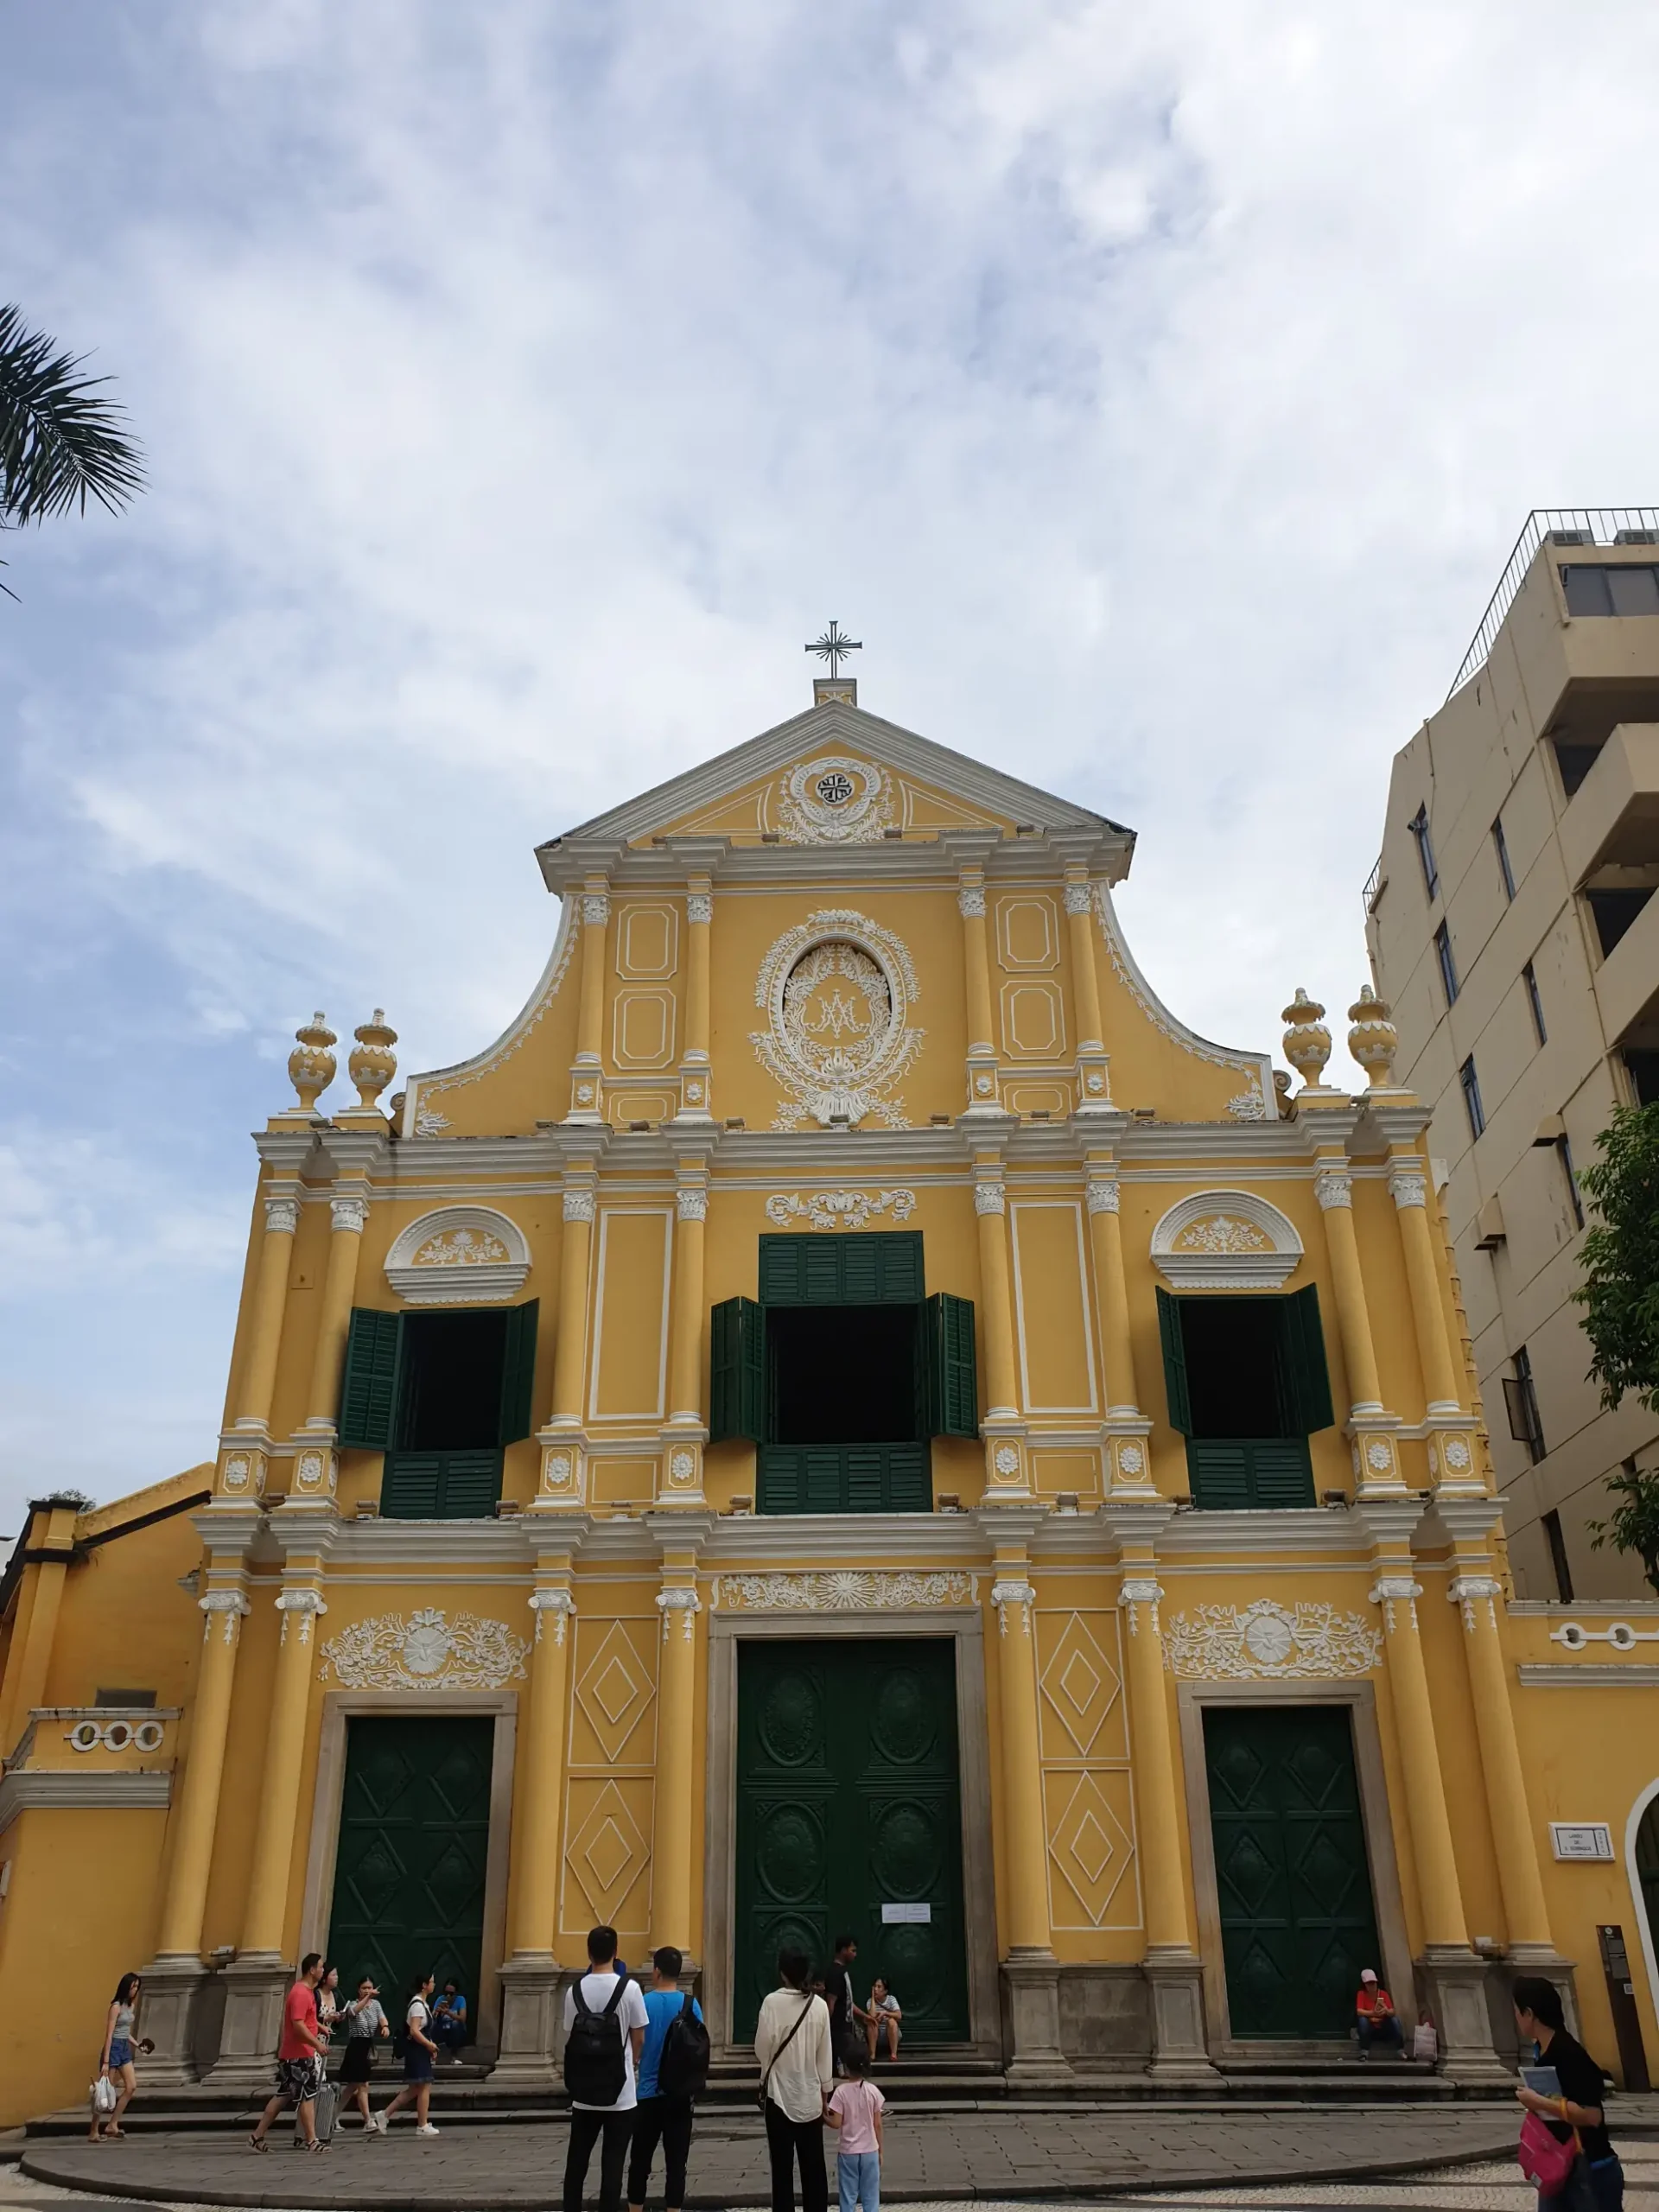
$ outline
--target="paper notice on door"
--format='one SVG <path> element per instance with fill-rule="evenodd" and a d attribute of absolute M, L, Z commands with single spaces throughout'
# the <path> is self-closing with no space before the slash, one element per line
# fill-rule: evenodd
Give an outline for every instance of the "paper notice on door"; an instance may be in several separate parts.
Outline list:
<path fill-rule="evenodd" d="M 884 1902 L 881 1907 L 881 1918 L 883 1924 L 931 1924 L 931 1909 L 929 1903 L 903 1902 Z"/>

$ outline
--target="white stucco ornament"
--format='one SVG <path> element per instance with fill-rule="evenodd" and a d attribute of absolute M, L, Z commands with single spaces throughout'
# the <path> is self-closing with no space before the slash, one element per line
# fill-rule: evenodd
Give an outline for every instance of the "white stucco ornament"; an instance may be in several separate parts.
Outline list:
<path fill-rule="evenodd" d="M 1207 1605 L 1170 1617 L 1164 1631 L 1166 1665 L 1178 1676 L 1192 1680 L 1289 1679 L 1338 1679 L 1366 1675 L 1381 1663 L 1382 1638 L 1361 1615 L 1339 1611 L 1329 1604 L 1300 1603 L 1291 1609 L 1263 1598 L 1244 1607 Z"/>
<path fill-rule="evenodd" d="M 357 1622 L 325 1642 L 320 1679 L 327 1681 L 331 1675 L 344 1687 L 355 1688 L 488 1690 L 525 1679 L 529 1643 L 500 1622 L 461 1611 L 450 1619 L 442 1609 L 423 1608 L 408 1616 L 390 1612 Z"/>
<path fill-rule="evenodd" d="M 1151 1254 L 1157 1268 L 1177 1292 L 1215 1290 L 1263 1291 L 1281 1289 L 1302 1260 L 1304 1247 L 1294 1224 L 1277 1206 L 1256 1193 L 1230 1189 L 1204 1192 L 1179 1201 L 1158 1222 L 1151 1238 Z"/>
<path fill-rule="evenodd" d="M 784 842 L 792 843 L 859 843 L 877 842 L 893 823 L 891 779 L 879 765 L 855 756 L 823 756 L 797 766 L 780 783 L 778 810 Z"/>
<path fill-rule="evenodd" d="M 910 951 L 894 934 L 853 910 L 822 909 L 776 940 L 761 963 L 754 1002 L 766 1012 L 768 1027 L 750 1037 L 759 1058 L 786 1095 L 773 1120 L 775 1128 L 795 1128 L 806 1121 L 855 1123 L 869 1115 L 896 1128 L 910 1125 L 893 1089 L 918 1053 L 925 1033 L 910 1021 L 910 1007 L 920 994 Z"/>
<path fill-rule="evenodd" d="M 419 1306 L 505 1303 L 516 1296 L 530 1271 L 531 1254 L 527 1236 L 513 1220 L 493 1208 L 454 1205 L 422 1216 L 400 1231 L 387 1253 L 385 1271 L 391 1288 L 409 1304 Z"/>

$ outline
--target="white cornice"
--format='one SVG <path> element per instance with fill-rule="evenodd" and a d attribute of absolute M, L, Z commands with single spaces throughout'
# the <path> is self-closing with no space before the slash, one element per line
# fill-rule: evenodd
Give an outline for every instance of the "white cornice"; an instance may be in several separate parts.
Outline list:
<path fill-rule="evenodd" d="M 172 1770 L 102 1769 L 85 1771 L 24 1770 L 8 1771 L 0 1782 L 0 1835 L 22 1815 L 31 1810 L 167 1809 L 171 1799 Z"/>
<path fill-rule="evenodd" d="M 1643 1664 L 1624 1665 L 1611 1664 L 1534 1664 L 1522 1662 L 1516 1669 L 1523 1688 L 1659 1688 L 1659 1665 Z"/>

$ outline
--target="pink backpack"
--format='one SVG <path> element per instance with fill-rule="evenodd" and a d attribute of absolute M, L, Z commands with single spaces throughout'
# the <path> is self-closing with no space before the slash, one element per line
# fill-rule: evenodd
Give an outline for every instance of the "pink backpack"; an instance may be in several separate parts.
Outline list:
<path fill-rule="evenodd" d="M 1545 2197 L 1554 2197 L 1566 2189 L 1580 2150 L 1577 2132 L 1565 2143 L 1559 2139 L 1538 2114 L 1529 2111 L 1524 2120 L 1516 2155 L 1522 2171 Z"/>

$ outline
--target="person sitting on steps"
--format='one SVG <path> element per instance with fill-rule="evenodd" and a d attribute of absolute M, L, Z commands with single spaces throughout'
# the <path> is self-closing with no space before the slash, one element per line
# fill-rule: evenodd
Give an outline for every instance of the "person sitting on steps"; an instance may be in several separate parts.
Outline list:
<path fill-rule="evenodd" d="M 1372 2042 L 1380 2040 L 1396 2055 L 1403 2055 L 1403 2032 L 1391 1999 L 1373 1968 L 1363 1969 L 1356 2002 L 1357 2030 L 1361 2057 L 1369 2058 Z"/>
<path fill-rule="evenodd" d="M 868 2012 L 863 2016 L 867 2025 L 869 2062 L 873 2066 L 886 2040 L 888 2058 L 896 2063 L 899 2054 L 903 2012 L 896 1997 L 891 1993 L 884 1979 L 878 1977 L 873 1986 Z"/>

